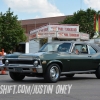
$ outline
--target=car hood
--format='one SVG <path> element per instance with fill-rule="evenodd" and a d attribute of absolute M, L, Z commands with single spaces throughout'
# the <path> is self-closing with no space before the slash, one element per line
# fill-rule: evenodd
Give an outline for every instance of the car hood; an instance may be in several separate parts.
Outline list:
<path fill-rule="evenodd" d="M 39 52 L 35 53 L 31 53 L 23 54 L 19 55 L 19 58 L 25 58 L 29 57 L 30 59 L 30 57 L 35 58 L 41 58 L 42 55 L 46 53 L 47 52 Z"/>
<path fill-rule="evenodd" d="M 15 58 L 28 59 L 33 59 L 37 58 L 44 59 L 49 59 L 47 60 L 51 59 L 55 59 L 59 57 L 64 57 L 65 55 L 65 53 L 61 52 L 63 53 L 59 52 L 38 52 L 36 53 L 30 53 L 24 54 L 20 53 L 8 54 L 4 57 L 7 58 Z"/>
<path fill-rule="evenodd" d="M 36 53 L 29 53 L 25 54 L 21 53 L 16 53 L 4 55 L 6 56 L 3 58 L 28 58 L 32 57 L 32 58 L 36 57 L 40 57 L 47 52 L 38 52 Z"/>

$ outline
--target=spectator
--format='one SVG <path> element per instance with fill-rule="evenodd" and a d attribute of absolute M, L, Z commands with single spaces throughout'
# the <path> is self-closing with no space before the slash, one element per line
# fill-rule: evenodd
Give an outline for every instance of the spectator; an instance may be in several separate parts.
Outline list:
<path fill-rule="evenodd" d="M 2 62 L 2 53 L 0 51 L 0 65 L 4 64 Z"/>

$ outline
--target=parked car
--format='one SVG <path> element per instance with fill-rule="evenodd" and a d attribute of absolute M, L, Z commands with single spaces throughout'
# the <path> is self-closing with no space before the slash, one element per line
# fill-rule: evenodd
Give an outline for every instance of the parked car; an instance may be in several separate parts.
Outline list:
<path fill-rule="evenodd" d="M 44 79 L 48 82 L 57 82 L 59 79 L 61 75 L 65 75 L 67 77 L 72 77 L 76 74 L 85 74 L 83 73 L 95 74 L 98 79 L 100 79 L 100 47 L 94 44 L 86 43 L 86 42 L 68 41 L 60 41 L 58 42 L 52 42 L 44 44 L 37 53 L 31 54 L 16 54 L 18 53 L 13 54 L 9 54 L 4 56 L 3 63 L 5 64 L 4 68 L 5 66 L 9 72 L 10 77 L 14 80 L 17 81 L 23 80 L 25 76 L 40 77 L 44 77 Z"/>

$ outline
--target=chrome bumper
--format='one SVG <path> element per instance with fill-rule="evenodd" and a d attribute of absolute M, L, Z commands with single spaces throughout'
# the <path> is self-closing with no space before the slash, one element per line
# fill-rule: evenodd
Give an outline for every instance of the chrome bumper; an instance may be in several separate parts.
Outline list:
<path fill-rule="evenodd" d="M 4 64 L 0 64 L 0 70 L 2 70 L 4 66 Z"/>
<path fill-rule="evenodd" d="M 36 67 L 33 66 L 33 65 L 19 64 L 10 64 L 7 66 L 3 66 L 7 68 L 7 71 L 15 72 L 26 73 L 43 73 L 43 69 L 41 65 L 39 65 Z M 33 69 L 36 69 L 36 72 L 33 71 Z"/>

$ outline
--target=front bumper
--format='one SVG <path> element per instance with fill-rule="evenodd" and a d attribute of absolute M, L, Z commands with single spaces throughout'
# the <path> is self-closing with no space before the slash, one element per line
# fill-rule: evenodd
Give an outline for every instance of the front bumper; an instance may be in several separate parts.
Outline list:
<path fill-rule="evenodd" d="M 5 66 L 7 70 L 7 71 L 14 72 L 27 73 L 43 73 L 43 69 L 41 65 L 39 65 L 36 67 L 33 66 L 33 65 L 19 64 L 10 64 L 7 66 Z"/>
<path fill-rule="evenodd" d="M 0 64 L 0 70 L 2 70 L 4 66 L 4 64 Z"/>

